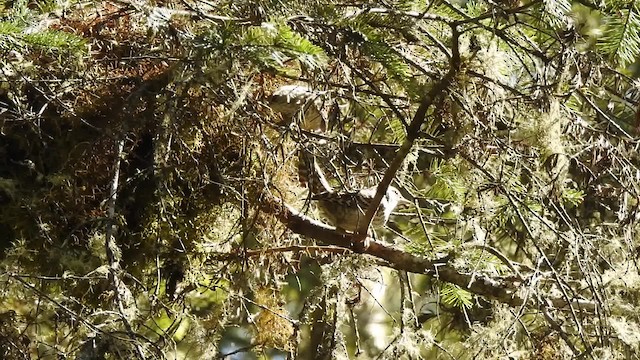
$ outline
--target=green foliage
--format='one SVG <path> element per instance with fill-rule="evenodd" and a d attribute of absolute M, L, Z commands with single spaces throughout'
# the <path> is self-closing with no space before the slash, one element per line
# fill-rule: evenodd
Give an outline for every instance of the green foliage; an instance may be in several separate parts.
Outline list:
<path fill-rule="evenodd" d="M 614 7 L 610 13 L 603 14 L 603 24 L 604 30 L 603 35 L 599 38 L 598 47 L 613 60 L 623 66 L 634 62 L 640 53 L 640 5 L 635 1 L 629 2 L 614 2 Z"/>
<path fill-rule="evenodd" d="M 363 52 L 371 57 L 375 61 L 380 62 L 384 68 L 388 71 L 391 77 L 399 79 L 406 79 L 411 74 L 410 67 L 398 53 L 395 49 L 384 42 L 367 41 L 362 48 Z"/>
<path fill-rule="evenodd" d="M 315 45 L 289 28 L 286 24 L 276 22 L 274 23 L 264 23 L 259 26 L 253 26 L 249 28 L 241 41 L 255 60 L 267 67 L 283 67 L 287 61 L 295 60 L 299 61 L 301 65 L 310 70 L 316 69 L 322 66 L 326 60 L 326 56 L 321 48 Z"/>
<path fill-rule="evenodd" d="M 449 306 L 461 309 L 461 310 L 470 308 L 473 304 L 473 298 L 472 294 L 456 285 L 447 283 L 441 285 L 440 289 L 441 301 L 448 306 Z"/>
<path fill-rule="evenodd" d="M 86 41 L 82 38 L 74 34 L 58 30 L 41 30 L 36 27 L 30 28 L 23 24 L 14 22 L 0 21 L 0 50 L 6 51 L 13 50 L 20 50 L 26 47 L 53 52 L 71 52 L 77 54 L 83 52 L 86 48 Z"/>
<path fill-rule="evenodd" d="M 570 21 L 571 21 L 569 16 L 571 11 L 571 7 L 572 3 L 568 0 L 543 0 L 544 15 L 543 19 L 548 22 L 548 24 L 555 28 L 560 29 L 565 29 Z"/>
<path fill-rule="evenodd" d="M 573 207 L 579 206 L 584 200 L 585 196 L 584 192 L 580 190 L 572 189 L 566 189 L 562 194 L 562 199 L 569 205 Z"/>
<path fill-rule="evenodd" d="M 387 128 L 391 135 L 391 142 L 396 143 L 401 143 L 405 140 L 406 136 L 406 131 L 401 121 L 394 119 L 387 123 Z M 409 161 L 410 164 L 413 161 Z"/>
<path fill-rule="evenodd" d="M 38 46 L 50 50 L 58 50 L 81 51 L 85 45 L 85 43 L 83 39 L 74 35 L 60 31 L 46 31 L 44 32 L 38 32 L 24 35 L 22 38 L 26 44 L 33 46 Z"/>
<path fill-rule="evenodd" d="M 428 235 L 426 237 L 421 225 L 408 228 L 404 233 L 409 237 L 413 239 L 412 243 L 407 244 L 406 249 L 407 252 L 429 258 L 438 258 L 453 251 L 458 245 L 455 240 L 452 240 L 452 234 L 446 227 L 438 226 L 427 226 Z"/>
<path fill-rule="evenodd" d="M 461 204 L 464 198 L 467 188 L 461 180 L 463 179 L 460 175 L 460 169 L 453 164 L 438 163 L 440 162 L 433 162 L 429 170 L 432 184 L 428 190 L 424 195 L 429 198 L 445 201 L 451 201 L 452 203 Z"/>
<path fill-rule="evenodd" d="M 12 22 L 2 21 L 0 21 L 0 35 L 4 36 L 17 34 L 23 30 L 16 24 Z"/>

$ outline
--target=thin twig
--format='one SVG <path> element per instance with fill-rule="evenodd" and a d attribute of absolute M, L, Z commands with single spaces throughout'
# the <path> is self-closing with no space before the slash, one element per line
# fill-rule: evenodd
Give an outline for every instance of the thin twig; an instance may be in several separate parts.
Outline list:
<path fill-rule="evenodd" d="M 120 268 L 120 262 L 119 255 L 116 257 L 116 252 L 120 252 L 114 236 L 115 228 L 115 218 L 116 212 L 115 210 L 119 183 L 121 160 L 123 155 L 125 138 L 124 135 L 117 143 L 117 148 L 116 159 L 114 163 L 114 174 L 111 183 L 110 193 L 107 203 L 107 225 L 105 233 L 105 248 L 108 264 L 110 269 L 109 274 L 109 280 L 111 281 L 119 313 L 126 330 L 132 338 L 136 337 L 135 333 L 125 313 L 125 296 L 128 303 L 132 302 L 130 291 L 119 276 Z M 145 359 L 144 351 L 138 342 L 133 342 L 136 350 L 141 359 Z M 127 305 L 132 306 L 132 304 Z"/>

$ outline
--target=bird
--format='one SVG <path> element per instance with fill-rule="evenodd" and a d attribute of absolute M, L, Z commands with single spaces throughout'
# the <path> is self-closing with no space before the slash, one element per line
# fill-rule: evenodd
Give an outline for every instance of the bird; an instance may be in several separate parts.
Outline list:
<path fill-rule="evenodd" d="M 326 114 L 323 114 L 324 109 L 322 96 L 327 92 L 313 90 L 305 85 L 286 85 L 277 89 L 272 95 L 270 99 L 270 106 L 272 110 L 280 114 L 283 120 L 282 124 L 288 124 L 298 119 L 301 129 L 309 131 L 321 132 L 326 130 Z"/>
<path fill-rule="evenodd" d="M 364 218 L 365 213 L 369 207 L 377 191 L 377 186 L 376 186 L 355 191 L 341 192 L 328 191 L 312 195 L 311 199 L 317 201 L 318 209 L 323 217 L 339 230 L 343 230 L 355 232 Z M 380 227 L 386 224 L 392 212 L 400 202 L 408 202 L 401 194 L 397 188 L 390 186 L 382 199 L 379 207 L 372 221 L 373 227 Z"/>

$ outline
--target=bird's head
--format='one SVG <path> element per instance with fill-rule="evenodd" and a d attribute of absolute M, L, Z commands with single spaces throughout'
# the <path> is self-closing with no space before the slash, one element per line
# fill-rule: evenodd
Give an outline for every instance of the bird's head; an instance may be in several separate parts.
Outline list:
<path fill-rule="evenodd" d="M 403 196 L 400 191 L 396 188 L 392 186 L 389 186 L 385 196 L 386 199 L 392 207 L 394 207 L 398 205 L 403 203 L 407 204 L 411 204 L 411 202 L 405 198 Z"/>
<path fill-rule="evenodd" d="M 391 214 L 395 208 L 399 205 L 404 204 L 411 204 L 411 202 L 405 198 L 403 196 L 399 190 L 393 186 L 389 186 L 385 195 L 383 203 L 385 201 L 384 208 L 384 213 L 385 219 L 388 219 Z"/>

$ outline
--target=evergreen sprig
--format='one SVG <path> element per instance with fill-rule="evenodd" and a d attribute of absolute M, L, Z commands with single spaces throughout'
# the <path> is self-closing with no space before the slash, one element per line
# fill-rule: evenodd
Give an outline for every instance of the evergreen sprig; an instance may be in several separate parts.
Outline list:
<path fill-rule="evenodd" d="M 55 52 L 68 51 L 77 53 L 85 50 L 86 41 L 83 38 L 71 33 L 63 31 L 47 29 L 39 30 L 35 27 L 31 28 L 19 23 L 8 21 L 0 21 L 0 49 L 7 50 L 23 50 L 25 47 Z"/>
<path fill-rule="evenodd" d="M 613 60 L 623 66 L 633 62 L 640 53 L 640 6 L 635 0 L 619 8 L 615 9 L 610 13 L 603 14 L 603 19 L 604 33 L 598 40 L 598 47 Z"/>

